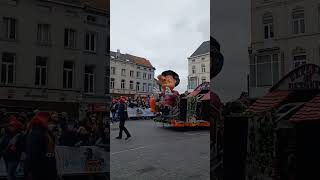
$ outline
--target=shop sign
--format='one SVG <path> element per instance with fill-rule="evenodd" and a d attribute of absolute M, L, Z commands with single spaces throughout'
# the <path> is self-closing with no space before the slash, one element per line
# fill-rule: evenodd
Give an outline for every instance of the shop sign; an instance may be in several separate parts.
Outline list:
<path fill-rule="evenodd" d="M 280 81 L 279 82 L 273 89 L 284 90 L 305 90 L 320 89 L 320 67 L 316 65 L 312 64 L 306 64 L 292 71 Z"/>

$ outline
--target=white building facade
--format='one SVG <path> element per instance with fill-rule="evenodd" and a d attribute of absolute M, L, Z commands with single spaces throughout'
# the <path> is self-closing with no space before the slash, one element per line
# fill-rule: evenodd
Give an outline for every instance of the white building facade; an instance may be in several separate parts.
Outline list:
<path fill-rule="evenodd" d="M 250 69 L 249 92 L 249 97 L 259 97 L 265 94 L 271 86 L 279 81 L 282 77 L 295 68 L 306 63 L 320 64 L 320 1 L 302 0 L 297 1 L 293 0 L 252 0 L 252 4 L 251 39 L 251 47 L 249 47 L 249 54 L 250 60 L 249 65 Z"/>
<path fill-rule="evenodd" d="M 97 0 L 84 4 L 76 1 L 52 0 L 36 0 L 22 1 L 6 0 L 0 2 L 0 53 L 1 57 L 0 61 L 1 65 L 0 82 L 0 105 L 4 107 L 39 109 L 42 110 L 65 111 L 76 116 L 82 114 L 90 108 L 98 105 L 107 106 L 106 102 L 108 91 L 106 84 L 108 77 L 106 70 L 110 63 L 106 60 L 108 56 L 109 16 L 108 8 L 104 2 Z"/>
<path fill-rule="evenodd" d="M 192 91 L 198 86 L 204 82 L 210 82 L 210 41 L 207 41 L 202 43 L 194 53 L 189 57 L 188 58 L 188 91 L 190 92 Z"/>
<path fill-rule="evenodd" d="M 113 97 L 125 96 L 134 97 L 132 98 L 139 96 L 143 97 L 147 97 L 153 94 L 154 83 L 154 77 L 155 69 L 150 62 L 150 61 L 144 58 L 135 56 L 128 54 L 122 54 L 119 49 L 117 52 L 111 52 L 110 73 L 110 92 Z"/>

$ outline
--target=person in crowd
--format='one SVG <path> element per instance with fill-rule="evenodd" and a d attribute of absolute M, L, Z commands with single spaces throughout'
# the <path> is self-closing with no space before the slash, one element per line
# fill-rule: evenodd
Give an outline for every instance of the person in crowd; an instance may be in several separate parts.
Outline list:
<path fill-rule="evenodd" d="M 60 141 L 59 145 L 66 146 L 75 146 L 75 145 L 77 142 L 77 134 L 72 125 L 69 125 L 64 128 L 66 129 L 62 129 L 62 133 L 60 138 L 59 139 L 59 143 Z"/>
<path fill-rule="evenodd" d="M 10 180 L 15 180 L 16 178 L 16 171 L 20 161 L 22 152 L 24 151 L 24 137 L 22 131 L 23 126 L 21 122 L 19 122 L 15 116 L 11 116 L 10 118 L 9 116 L 9 125 L 5 132 L 5 134 L 0 143 L 0 153 L 4 160 L 7 173 L 7 179 Z"/>
<path fill-rule="evenodd" d="M 25 173 L 28 178 L 34 180 L 57 180 L 57 173 L 55 153 L 55 139 L 53 135 L 49 130 L 48 127 L 49 113 L 42 112 L 38 112 L 31 120 L 28 126 L 28 131 L 26 139 L 26 156 Z"/>
<path fill-rule="evenodd" d="M 77 141 L 76 146 L 85 146 L 89 145 L 90 142 L 89 137 L 89 133 L 86 129 L 85 127 L 81 126 L 80 126 L 77 131 L 78 143 Z"/>
<path fill-rule="evenodd" d="M 126 134 L 127 135 L 126 140 L 130 138 L 131 136 L 131 135 L 128 130 L 127 130 L 125 126 L 125 122 L 128 118 L 127 110 L 127 106 L 125 102 L 125 100 L 126 99 L 122 98 L 121 97 L 119 106 L 118 110 L 120 122 L 119 127 L 120 128 L 119 132 L 119 136 L 115 138 L 120 139 L 122 139 L 122 132 L 124 131 Z"/>
<path fill-rule="evenodd" d="M 58 114 L 57 112 L 52 112 L 50 116 L 50 119 L 48 123 L 48 127 L 49 131 L 53 134 L 56 140 L 56 144 L 59 144 L 59 140 L 62 135 L 62 129 L 59 123 L 59 119 Z"/>
<path fill-rule="evenodd" d="M 117 100 L 115 99 L 112 100 L 111 113 L 112 113 L 111 124 L 115 122 L 116 122 L 116 118 L 117 106 L 118 108 L 117 104 Z"/>

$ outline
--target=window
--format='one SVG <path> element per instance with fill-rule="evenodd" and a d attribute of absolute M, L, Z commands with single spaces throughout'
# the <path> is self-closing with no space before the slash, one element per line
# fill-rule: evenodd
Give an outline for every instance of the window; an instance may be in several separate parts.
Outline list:
<path fill-rule="evenodd" d="M 140 78 L 141 71 L 140 73 L 139 70 L 136 74 L 136 77 L 139 78 Z"/>
<path fill-rule="evenodd" d="M 194 66 L 192 66 L 192 74 L 195 74 L 196 72 L 196 67 Z"/>
<path fill-rule="evenodd" d="M 5 17 L 3 19 L 4 27 L 4 31 L 5 39 L 14 40 L 16 39 L 17 25 L 17 20 L 13 18 Z"/>
<path fill-rule="evenodd" d="M 273 85 L 279 81 L 280 68 L 279 67 L 279 54 L 270 54 L 266 55 L 258 55 L 255 59 L 251 60 L 250 65 L 250 83 L 251 87 L 258 87 L 269 86 Z"/>
<path fill-rule="evenodd" d="M 195 62 L 195 59 L 192 59 L 192 62 Z"/>
<path fill-rule="evenodd" d="M 65 61 L 64 63 L 63 76 L 63 88 L 72 88 L 73 86 L 73 70 L 74 66 L 73 62 L 69 61 Z"/>
<path fill-rule="evenodd" d="M 64 36 L 64 46 L 67 48 L 74 48 L 72 49 L 76 48 L 76 31 L 73 29 L 65 29 Z"/>
<path fill-rule="evenodd" d="M 147 77 L 146 73 L 143 73 L 143 79 L 146 79 Z"/>
<path fill-rule="evenodd" d="M 17 0 L 7 0 L 7 3 L 10 5 L 17 5 Z"/>
<path fill-rule="evenodd" d="M 152 74 L 148 74 L 148 79 L 151 80 L 152 78 Z"/>
<path fill-rule="evenodd" d="M 205 59 L 206 58 L 202 57 L 201 60 L 204 61 Z"/>
<path fill-rule="evenodd" d="M 92 32 L 87 32 L 85 38 L 85 50 L 93 52 L 96 52 L 96 34 Z"/>
<path fill-rule="evenodd" d="M 41 43 L 47 43 L 51 42 L 51 36 L 50 25 L 48 24 L 38 24 L 37 37 L 37 41 Z"/>
<path fill-rule="evenodd" d="M 148 92 L 152 92 L 152 84 L 149 83 L 148 86 Z"/>
<path fill-rule="evenodd" d="M 189 85 L 189 89 L 195 89 L 197 85 L 197 81 L 196 77 L 192 77 L 191 79 L 190 77 Z"/>
<path fill-rule="evenodd" d="M 293 10 L 292 17 L 292 22 L 293 34 L 295 34 L 304 33 L 305 31 L 305 25 L 304 12 L 303 8 L 297 8 Z"/>
<path fill-rule="evenodd" d="M 121 89 L 125 89 L 125 80 L 121 80 Z"/>
<path fill-rule="evenodd" d="M 202 83 L 206 82 L 206 78 L 204 77 L 202 77 L 201 81 L 202 79 Z"/>
<path fill-rule="evenodd" d="M 16 55 L 13 53 L 3 53 L 2 55 L 1 72 L 1 83 L 6 84 L 12 84 L 14 80 L 14 67 Z"/>
<path fill-rule="evenodd" d="M 134 71 L 131 70 L 130 73 L 130 77 L 133 77 L 134 75 Z"/>
<path fill-rule="evenodd" d="M 292 53 L 293 61 L 293 68 L 296 68 L 304 64 L 306 64 L 307 60 L 306 57 L 307 59 L 306 54 L 306 50 L 300 47 L 295 47 L 297 48 L 293 49 Z"/>
<path fill-rule="evenodd" d="M 136 82 L 136 91 L 140 91 L 140 82 Z"/>
<path fill-rule="evenodd" d="M 146 92 L 147 90 L 147 84 L 145 83 L 143 83 L 143 90 L 141 91 Z"/>
<path fill-rule="evenodd" d="M 130 90 L 133 90 L 134 89 L 134 85 L 133 81 L 130 81 Z"/>
<path fill-rule="evenodd" d="M 115 84 L 115 80 L 116 79 L 112 78 L 110 80 L 110 89 L 114 89 Z"/>
<path fill-rule="evenodd" d="M 121 75 L 124 76 L 126 76 L 126 69 L 122 69 L 121 71 Z"/>
<path fill-rule="evenodd" d="M 274 37 L 273 19 L 273 18 L 272 14 L 268 13 L 269 14 L 265 14 L 263 17 L 263 21 L 264 33 L 264 39 L 269 39 Z"/>
<path fill-rule="evenodd" d="M 293 67 L 296 68 L 302 65 L 306 64 L 306 54 L 297 54 L 293 56 Z"/>
<path fill-rule="evenodd" d="M 47 57 L 41 57 L 37 56 L 36 59 L 36 63 L 35 80 L 35 85 L 38 86 L 46 86 L 47 82 Z"/>
<path fill-rule="evenodd" d="M 94 68 L 95 67 L 86 65 L 85 67 L 84 88 L 84 92 L 88 94 L 93 94 L 94 92 Z"/>
<path fill-rule="evenodd" d="M 206 72 L 206 69 L 205 64 L 203 64 L 201 65 L 202 71 L 202 72 Z"/>
<path fill-rule="evenodd" d="M 115 67 L 111 67 L 111 69 L 112 75 L 116 75 L 116 68 Z"/>

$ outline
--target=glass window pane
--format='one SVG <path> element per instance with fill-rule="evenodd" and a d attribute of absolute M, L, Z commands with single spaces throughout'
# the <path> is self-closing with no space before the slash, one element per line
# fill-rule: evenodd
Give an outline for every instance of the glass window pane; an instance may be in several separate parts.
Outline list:
<path fill-rule="evenodd" d="M 9 64 L 11 65 L 8 65 L 8 83 L 13 83 L 14 72 L 14 68 L 13 64 Z"/>
<path fill-rule="evenodd" d="M 264 38 L 267 39 L 269 38 L 269 30 L 267 25 L 265 25 L 264 28 Z"/>
<path fill-rule="evenodd" d="M 256 72 L 255 65 L 250 65 L 250 85 L 251 87 L 255 87 L 256 85 Z"/>
<path fill-rule="evenodd" d="M 272 83 L 271 65 L 271 63 L 265 63 L 263 64 L 257 64 L 257 86 L 270 86 Z"/>
<path fill-rule="evenodd" d="M 84 86 L 84 91 L 87 92 L 88 92 L 89 88 L 89 84 L 87 83 L 89 83 L 89 79 L 88 74 L 85 74 L 85 78 L 84 81 L 85 79 Z"/>
<path fill-rule="evenodd" d="M 38 85 L 40 84 L 40 68 L 38 67 L 36 68 L 35 79 L 35 84 Z"/>
<path fill-rule="evenodd" d="M 301 21 L 300 19 L 300 29 L 301 33 L 304 33 L 305 31 L 305 23 L 303 18 Z"/>
<path fill-rule="evenodd" d="M 68 88 L 72 88 L 73 75 L 71 70 L 70 72 L 69 70 L 68 75 Z"/>
<path fill-rule="evenodd" d="M 15 39 L 16 35 L 16 20 L 15 19 L 11 19 L 10 30 L 10 39 Z"/>
<path fill-rule="evenodd" d="M 64 70 L 63 73 L 63 88 L 66 88 L 67 72 Z"/>
<path fill-rule="evenodd" d="M 42 68 L 41 75 L 41 85 L 46 85 L 46 81 L 47 77 L 45 76 L 47 76 L 46 72 L 46 68 Z"/>
<path fill-rule="evenodd" d="M 93 92 L 93 84 L 94 80 L 93 75 L 90 75 L 90 92 Z"/>
<path fill-rule="evenodd" d="M 64 46 L 67 47 L 68 47 L 69 43 L 68 42 L 69 37 L 68 30 L 69 29 L 65 29 L 64 38 Z"/>
<path fill-rule="evenodd" d="M 272 68 L 273 72 L 273 82 L 274 84 L 278 82 L 279 80 L 279 63 L 277 62 L 273 62 L 273 70 Z"/>
<path fill-rule="evenodd" d="M 95 51 L 95 35 L 93 34 L 91 34 L 91 49 L 89 50 L 94 51 Z"/>

